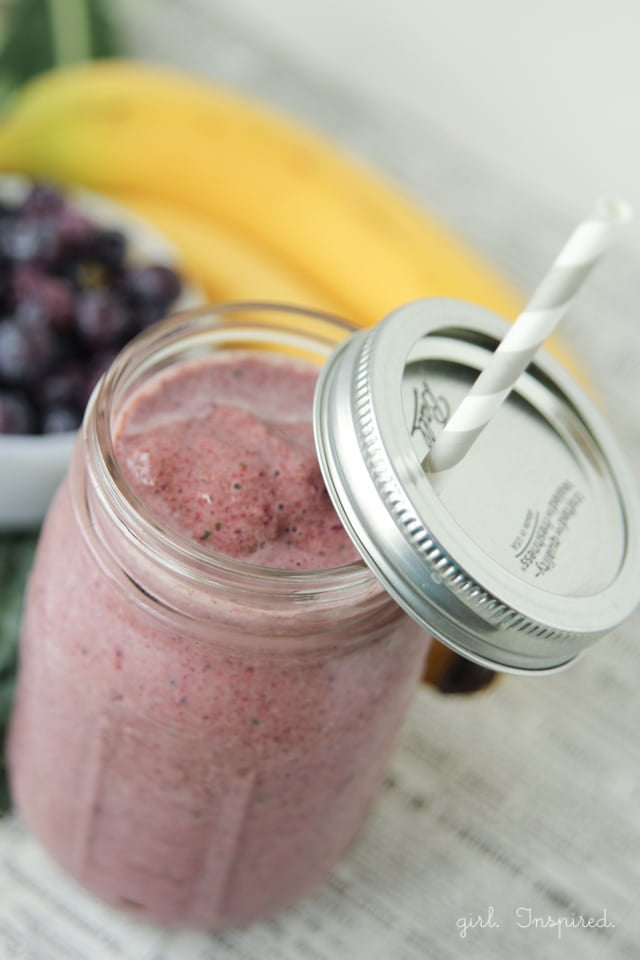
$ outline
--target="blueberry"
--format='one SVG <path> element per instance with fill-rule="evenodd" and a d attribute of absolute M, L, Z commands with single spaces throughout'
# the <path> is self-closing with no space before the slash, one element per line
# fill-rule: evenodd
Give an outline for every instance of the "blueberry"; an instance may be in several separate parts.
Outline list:
<path fill-rule="evenodd" d="M 59 406 L 53 406 L 44 413 L 42 420 L 42 432 L 46 434 L 61 433 L 67 432 L 75 430 L 79 427 L 82 418 L 80 413 L 75 409 L 61 405 Z"/>
<path fill-rule="evenodd" d="M 136 301 L 146 304 L 160 305 L 167 307 L 176 300 L 181 291 L 181 281 L 176 272 L 162 264 L 129 269 L 126 279 L 127 290 Z"/>
<path fill-rule="evenodd" d="M 10 305 L 12 300 L 12 265 L 9 259 L 0 255 L 0 303 L 4 309 L 10 309 Z"/>
<path fill-rule="evenodd" d="M 54 223 L 49 220 L 40 221 L 36 220 L 14 219 L 0 219 L 0 253 L 12 260 L 21 262 L 36 261 L 50 264 L 56 257 L 60 248 L 59 236 Z"/>
<path fill-rule="evenodd" d="M 86 405 L 96 384 L 105 371 L 111 366 L 117 355 L 117 351 L 103 351 L 94 355 L 89 363 L 87 367 L 81 395 L 82 407 Z"/>
<path fill-rule="evenodd" d="M 35 420 L 34 414 L 26 397 L 19 393 L 0 390 L 0 434 L 27 434 L 33 431 Z"/>
<path fill-rule="evenodd" d="M 61 213 L 65 206 L 65 200 L 61 192 L 49 184 L 41 183 L 36 183 L 31 188 L 24 201 L 18 211 L 19 215 L 37 218 L 54 216 Z"/>
<path fill-rule="evenodd" d="M 165 317 L 167 314 L 167 307 L 163 304 L 148 302 L 149 303 L 139 304 L 135 312 L 135 323 L 137 331 L 143 331 Z"/>
<path fill-rule="evenodd" d="M 76 250 L 76 256 L 70 256 L 62 260 L 58 266 L 58 274 L 70 283 L 74 291 L 93 289 L 110 285 L 110 274 L 105 266 L 94 259 L 88 259 L 83 248 L 82 250 Z"/>
<path fill-rule="evenodd" d="M 81 340 L 91 348 L 118 346 L 125 336 L 130 325 L 129 313 L 116 295 L 106 288 L 98 288 L 82 291 L 78 294 L 76 304 L 76 329 Z"/>
<path fill-rule="evenodd" d="M 25 265 L 17 268 L 13 276 L 12 291 L 16 312 L 21 315 L 39 313 L 44 323 L 57 330 L 68 330 L 73 326 L 74 306 L 74 297 L 72 287 L 65 279 L 47 274 L 32 265 Z"/>
<path fill-rule="evenodd" d="M 90 245 L 91 256 L 111 270 L 123 270 L 127 249 L 127 243 L 125 235 L 119 230 L 99 230 L 94 236 Z"/>
<path fill-rule="evenodd" d="M 85 391 L 86 373 L 78 363 L 68 363 L 62 367 L 51 372 L 38 383 L 35 392 L 39 407 L 44 410 L 53 407 L 69 407 L 76 410 L 82 411 L 85 404 Z"/>
<path fill-rule="evenodd" d="M 67 207 L 61 213 L 58 220 L 58 225 L 61 247 L 61 258 L 75 255 L 93 242 L 98 231 L 91 221 L 77 211 Z"/>
<path fill-rule="evenodd" d="M 34 328 L 17 320 L 5 319 L 0 322 L 0 378 L 7 383 L 20 384 L 27 384 L 36 380 L 47 368 L 53 360 L 55 345 L 48 331 L 37 332 Z"/>

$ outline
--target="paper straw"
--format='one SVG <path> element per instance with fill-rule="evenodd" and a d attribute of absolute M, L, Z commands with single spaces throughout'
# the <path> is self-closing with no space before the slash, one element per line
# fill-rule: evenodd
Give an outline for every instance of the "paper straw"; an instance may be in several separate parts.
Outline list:
<path fill-rule="evenodd" d="M 526 307 L 511 327 L 433 445 L 423 463 L 434 485 L 439 487 L 449 471 L 460 462 L 507 396 L 540 347 L 559 323 L 588 275 L 608 247 L 618 227 L 632 217 L 631 207 L 616 198 L 599 201 L 592 216 L 577 226 Z"/>

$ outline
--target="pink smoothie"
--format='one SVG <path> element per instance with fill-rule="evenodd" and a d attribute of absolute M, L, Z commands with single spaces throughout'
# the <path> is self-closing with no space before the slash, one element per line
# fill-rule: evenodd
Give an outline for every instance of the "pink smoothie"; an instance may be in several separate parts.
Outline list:
<path fill-rule="evenodd" d="M 192 364 L 155 380 L 125 410 L 118 425 L 114 449 L 134 492 L 158 518 L 210 549 L 247 562 L 283 569 L 318 569 L 354 562 L 359 557 L 338 519 L 325 489 L 316 457 L 310 418 L 317 372 L 312 366 L 248 355 L 227 358 Z"/>
<path fill-rule="evenodd" d="M 321 882 L 354 839 L 380 787 L 427 648 L 428 637 L 370 584 L 360 597 L 267 599 L 257 589 L 231 590 L 215 580 L 176 577 L 169 596 L 160 595 L 161 578 L 148 572 L 140 559 L 124 575 L 112 558 L 139 554 L 133 532 L 109 526 L 85 476 L 83 445 L 47 519 L 30 585 L 23 633 L 19 692 L 10 745 L 13 790 L 22 817 L 56 859 L 85 886 L 109 902 L 156 921 L 226 928 L 275 914 Z M 327 568 L 355 560 L 355 552 L 330 506 L 315 460 L 310 421 L 315 371 L 295 361 L 248 355 L 223 355 L 223 359 L 185 364 L 160 375 L 134 394 L 114 421 L 116 458 L 136 495 L 157 518 L 209 554 L 292 571 Z"/>

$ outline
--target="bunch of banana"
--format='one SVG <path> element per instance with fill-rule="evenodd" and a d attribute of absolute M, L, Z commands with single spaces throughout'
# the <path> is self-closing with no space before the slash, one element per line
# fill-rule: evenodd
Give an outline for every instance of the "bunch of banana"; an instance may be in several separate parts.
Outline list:
<path fill-rule="evenodd" d="M 214 300 L 276 300 L 337 313 L 360 325 L 370 325 L 401 304 L 425 296 L 453 296 L 481 304 L 507 317 L 515 317 L 522 303 L 498 274 L 399 191 L 309 131 L 228 91 L 157 66 L 114 60 L 83 64 L 40 76 L 21 91 L 0 123 L 0 169 L 96 191 L 129 206 L 173 241 L 180 255 L 182 270 Z M 488 678 L 453 677 L 459 658 L 437 646 L 427 666 L 426 679 L 444 689 L 463 689 L 484 684 Z"/>
<path fill-rule="evenodd" d="M 23 89 L 0 124 L 0 168 L 90 189 L 127 203 L 161 229 L 183 252 L 184 267 L 212 297 L 276 298 L 338 312 L 365 326 L 404 302 L 429 295 L 456 296 L 480 303 L 512 318 L 520 301 L 504 281 L 439 224 L 420 212 L 412 201 L 314 134 L 228 91 L 163 68 L 130 61 L 109 60 L 83 64 L 40 76 Z"/>

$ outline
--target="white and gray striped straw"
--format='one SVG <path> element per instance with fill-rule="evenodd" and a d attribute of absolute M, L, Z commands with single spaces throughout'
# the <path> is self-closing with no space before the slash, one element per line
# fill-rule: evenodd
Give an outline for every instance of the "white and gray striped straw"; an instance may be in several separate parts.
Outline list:
<path fill-rule="evenodd" d="M 450 470 L 460 462 L 505 399 L 540 347 L 562 318 L 588 275 L 610 244 L 617 227 L 632 218 L 631 208 L 621 200 L 607 199 L 599 202 L 592 216 L 578 225 L 525 308 L 504 337 L 433 445 L 423 463 L 435 487 L 440 488 Z"/>

